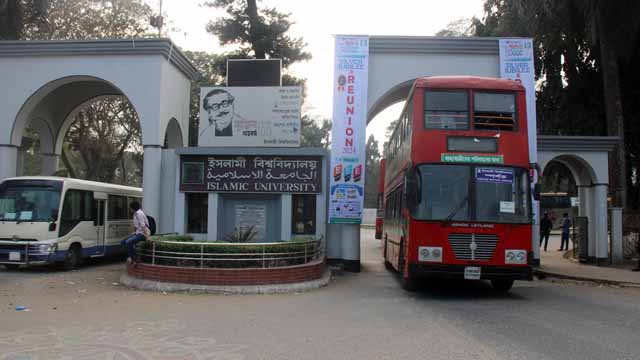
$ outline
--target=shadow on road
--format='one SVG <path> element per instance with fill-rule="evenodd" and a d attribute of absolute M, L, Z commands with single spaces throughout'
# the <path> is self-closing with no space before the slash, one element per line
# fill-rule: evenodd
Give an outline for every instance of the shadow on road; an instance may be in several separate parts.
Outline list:
<path fill-rule="evenodd" d="M 525 301 L 529 299 L 517 293 L 517 287 L 514 287 L 510 292 L 506 293 L 494 290 L 488 281 L 478 280 L 480 281 L 446 279 L 426 278 L 418 280 L 418 289 L 414 292 L 405 291 L 406 293 L 422 299 L 437 300 L 491 300 L 496 300 L 500 299 L 512 301 L 520 300 Z M 393 272 L 389 272 L 391 276 L 397 284 L 401 289 L 401 278 L 399 273 Z"/>
<path fill-rule="evenodd" d="M 124 263 L 127 255 L 120 255 L 116 256 L 112 256 L 92 258 L 85 259 L 82 266 L 77 269 L 71 271 L 77 271 L 79 272 L 95 270 L 105 267 L 117 264 Z M 38 274 L 45 274 L 57 272 L 63 273 L 68 271 L 62 269 L 61 265 L 53 264 L 47 265 L 40 265 L 29 267 L 22 267 L 18 269 L 9 269 L 0 265 L 0 272 L 9 273 Z"/>

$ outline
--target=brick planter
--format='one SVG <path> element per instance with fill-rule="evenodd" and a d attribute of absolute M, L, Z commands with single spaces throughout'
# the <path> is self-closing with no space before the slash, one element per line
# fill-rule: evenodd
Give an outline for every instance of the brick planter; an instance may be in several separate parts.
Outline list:
<path fill-rule="evenodd" d="M 127 264 L 127 271 L 129 275 L 137 278 L 161 282 L 180 283 L 203 285 L 235 286 L 242 285 L 261 285 L 295 283 L 310 281 L 318 279 L 323 276 L 326 266 L 324 260 L 318 260 L 307 264 L 275 268 L 224 269 L 208 268 L 187 268 L 167 266 L 161 266 L 142 263 L 138 263 L 135 267 L 131 264 Z"/>

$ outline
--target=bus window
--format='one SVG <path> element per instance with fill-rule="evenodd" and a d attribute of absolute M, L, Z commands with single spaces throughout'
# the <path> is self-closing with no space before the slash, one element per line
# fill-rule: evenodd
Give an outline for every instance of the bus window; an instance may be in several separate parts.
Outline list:
<path fill-rule="evenodd" d="M 121 196 L 109 195 L 108 200 L 108 220 L 124 220 L 129 218 L 128 210 L 127 197 Z"/>
<path fill-rule="evenodd" d="M 515 114 L 516 110 L 515 99 L 515 94 L 511 93 L 494 93 L 474 92 L 474 128 L 478 130 L 505 130 L 510 131 L 515 130 Z"/>
<path fill-rule="evenodd" d="M 65 194 L 63 204 L 59 236 L 64 236 L 76 226 L 80 221 L 88 221 L 93 219 L 93 192 L 74 190 L 68 190 Z"/>
<path fill-rule="evenodd" d="M 11 180 L 0 184 L 0 221 L 7 221 L 49 222 L 47 221 L 57 220 L 57 215 L 60 199 L 60 191 L 61 185 L 59 182 L 38 180 L 28 181 L 19 181 Z"/>
<path fill-rule="evenodd" d="M 469 129 L 469 107 L 467 91 L 439 91 L 427 90 L 425 93 L 425 128 L 430 129 L 441 129 L 464 130 Z"/>

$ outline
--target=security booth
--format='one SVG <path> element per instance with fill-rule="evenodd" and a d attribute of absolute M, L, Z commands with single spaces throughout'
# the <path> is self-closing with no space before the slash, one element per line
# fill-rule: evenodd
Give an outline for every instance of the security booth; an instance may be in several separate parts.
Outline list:
<path fill-rule="evenodd" d="M 177 149 L 176 153 L 179 157 L 176 209 L 176 232 L 188 234 L 199 240 L 213 240 L 239 242 L 275 242 L 296 239 L 323 239 L 325 235 L 326 211 L 326 184 L 327 150 L 314 148 L 273 148 L 194 147 Z"/>

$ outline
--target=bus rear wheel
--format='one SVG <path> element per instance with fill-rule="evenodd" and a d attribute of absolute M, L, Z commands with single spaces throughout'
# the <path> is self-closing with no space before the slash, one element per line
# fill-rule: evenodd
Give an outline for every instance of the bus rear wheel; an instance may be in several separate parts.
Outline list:
<path fill-rule="evenodd" d="M 491 280 L 492 287 L 497 291 L 505 293 L 509 291 L 512 287 L 514 282 L 514 280 Z"/>

